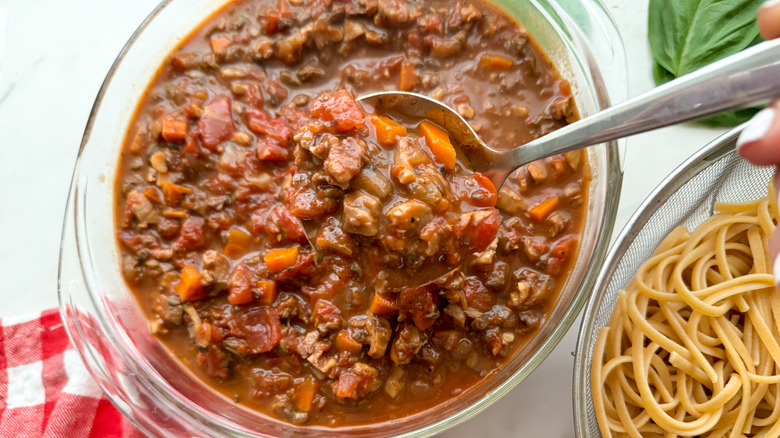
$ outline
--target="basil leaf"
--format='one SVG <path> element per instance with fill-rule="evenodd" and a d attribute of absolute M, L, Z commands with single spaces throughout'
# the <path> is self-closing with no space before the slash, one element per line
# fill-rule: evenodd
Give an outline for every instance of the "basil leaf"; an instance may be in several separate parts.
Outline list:
<path fill-rule="evenodd" d="M 715 115 L 704 119 L 698 120 L 697 122 L 705 125 L 714 126 L 736 126 L 750 120 L 761 108 L 749 108 L 747 109 L 739 110 Z"/>
<path fill-rule="evenodd" d="M 653 64 L 653 75 L 656 85 L 660 85 L 675 79 L 674 75 L 663 67 L 658 63 L 654 61 Z"/>
<path fill-rule="evenodd" d="M 757 11 L 763 0 L 649 0 L 648 37 L 654 61 L 653 66 L 653 76 L 657 86 L 740 51 L 761 41 L 756 24 Z M 700 122 L 710 125 L 733 126 L 749 119 L 758 109 L 752 108 L 714 116 Z"/>
<path fill-rule="evenodd" d="M 649 38 L 654 60 L 677 77 L 681 76 L 746 48 L 758 35 L 756 20 L 757 11 L 761 4 L 762 0 L 650 0 L 649 11 Z"/>

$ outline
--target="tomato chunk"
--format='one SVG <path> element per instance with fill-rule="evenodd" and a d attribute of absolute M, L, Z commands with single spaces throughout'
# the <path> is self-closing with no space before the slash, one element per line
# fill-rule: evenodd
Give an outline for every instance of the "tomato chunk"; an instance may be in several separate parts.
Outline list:
<path fill-rule="evenodd" d="M 227 300 L 233 305 L 242 305 L 251 303 L 255 299 L 252 289 L 252 280 L 253 274 L 247 266 L 242 263 L 235 267 L 228 280 L 229 295 Z"/>
<path fill-rule="evenodd" d="M 501 216 L 497 209 L 492 208 L 471 212 L 469 222 L 462 233 L 462 240 L 473 252 L 481 252 L 485 250 L 495 238 L 501 223 Z"/>
<path fill-rule="evenodd" d="M 337 386 L 336 395 L 341 398 L 357 398 L 357 392 L 358 386 L 362 380 L 360 376 L 348 371 L 344 371 L 339 377 Z"/>
<path fill-rule="evenodd" d="M 340 90 L 334 93 L 324 93 L 312 101 L 310 108 L 312 116 L 319 119 L 325 123 L 326 127 L 335 132 L 346 132 L 364 127 L 365 121 L 365 114 L 360 105 L 350 93 L 344 90 Z"/>
<path fill-rule="evenodd" d="M 400 292 L 398 298 L 398 304 L 401 311 L 411 318 L 417 328 L 421 330 L 425 330 L 431 327 L 439 316 L 437 307 L 438 301 L 438 296 L 435 285 L 429 285 L 421 287 L 404 289 Z"/>
<path fill-rule="evenodd" d="M 489 178 L 478 172 L 475 172 L 473 182 L 469 187 L 469 197 L 472 204 L 481 207 L 494 207 L 497 202 L 497 191 L 495 186 Z"/>
<path fill-rule="evenodd" d="M 546 274 L 553 276 L 557 276 L 561 274 L 568 264 L 577 247 L 578 241 L 577 237 L 567 237 L 556 243 L 550 252 L 546 269 Z"/>
<path fill-rule="evenodd" d="M 482 312 L 487 312 L 492 308 L 496 301 L 496 297 L 494 293 L 489 290 L 478 280 L 474 278 L 469 278 L 465 281 L 464 292 L 468 305 Z"/>
<path fill-rule="evenodd" d="M 270 351 L 278 344 L 281 339 L 281 325 L 278 314 L 274 309 L 267 307 L 257 307 L 251 306 L 233 312 L 236 329 L 236 335 L 242 338 L 247 342 L 249 350 L 253 353 L 264 353 Z"/>
<path fill-rule="evenodd" d="M 182 224 L 179 239 L 174 244 L 175 249 L 182 251 L 199 248 L 205 245 L 206 241 L 205 234 L 205 221 L 199 217 L 188 217 Z"/>
<path fill-rule="evenodd" d="M 231 138 L 235 130 L 232 118 L 231 101 L 229 97 L 223 95 L 217 97 L 210 103 L 205 106 L 203 111 L 203 115 L 198 123 L 198 128 L 201 134 L 201 139 L 204 146 L 210 150 L 215 151 L 217 145 Z"/>
<path fill-rule="evenodd" d="M 248 127 L 253 131 L 268 136 L 276 141 L 276 144 L 281 148 L 285 148 L 289 146 L 293 136 L 293 132 L 284 119 L 282 118 L 271 119 L 265 111 L 251 108 L 246 111 L 246 118 Z"/>

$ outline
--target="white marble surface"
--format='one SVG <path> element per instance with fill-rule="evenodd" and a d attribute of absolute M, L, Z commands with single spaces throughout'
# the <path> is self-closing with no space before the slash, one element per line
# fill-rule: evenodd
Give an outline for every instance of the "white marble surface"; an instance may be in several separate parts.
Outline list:
<path fill-rule="evenodd" d="M 61 225 L 71 173 L 83 131 L 94 99 L 104 77 L 121 47 L 137 26 L 156 5 L 157 0 L 0 0 L 0 272 L 2 279 L 0 318 L 21 315 L 57 305 L 57 263 Z M 444 434 L 448 437 L 507 436 L 556 438 L 573 436 L 571 390 L 573 355 L 578 323 L 576 323 L 547 361 L 509 395 L 474 419 Z M 625 165 L 625 175 L 616 233 L 657 183 L 684 159 L 724 130 L 685 125 L 636 136 L 630 140 Z M 652 87 L 650 51 L 646 41 L 647 0 L 605 0 L 624 37 L 629 69 L 629 95 L 633 96 Z"/>

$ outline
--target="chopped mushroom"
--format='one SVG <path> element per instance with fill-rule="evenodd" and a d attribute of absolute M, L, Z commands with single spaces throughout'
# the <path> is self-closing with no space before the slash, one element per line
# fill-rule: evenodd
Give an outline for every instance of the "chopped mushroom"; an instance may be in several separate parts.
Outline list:
<path fill-rule="evenodd" d="M 425 203 L 415 199 L 409 199 L 393 206 L 385 213 L 390 227 L 400 232 L 411 232 L 419 230 L 426 224 L 432 220 L 432 209 Z"/>
<path fill-rule="evenodd" d="M 140 225 L 145 226 L 151 224 L 156 224 L 160 222 L 161 217 L 149 199 L 142 192 L 133 191 L 128 194 L 127 200 L 127 204 L 129 208 L 138 221 Z"/>
<path fill-rule="evenodd" d="M 369 315 L 366 327 L 369 335 L 369 345 L 370 347 L 368 352 L 369 356 L 378 359 L 383 357 L 389 343 L 392 333 L 392 329 L 389 322 L 385 318 Z"/>

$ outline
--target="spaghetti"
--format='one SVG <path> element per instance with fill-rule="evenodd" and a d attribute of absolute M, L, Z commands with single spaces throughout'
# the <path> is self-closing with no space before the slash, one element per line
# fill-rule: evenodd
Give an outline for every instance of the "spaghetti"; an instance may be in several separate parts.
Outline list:
<path fill-rule="evenodd" d="M 691 232 L 682 226 L 675 229 L 639 269 L 633 281 L 621 292 L 608 324 L 600 330 L 595 344 L 591 369 L 591 386 L 595 412 L 602 435 L 606 437 L 663 437 L 686 436 L 726 437 L 749 436 L 780 437 L 780 295 L 775 291 L 768 248 L 768 238 L 777 222 L 778 214 L 774 191 L 771 186 L 767 198 L 744 204 L 716 204 L 714 215 Z"/>

